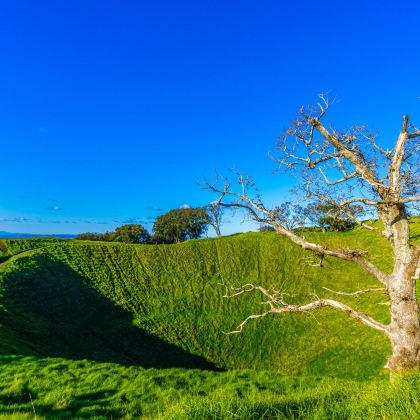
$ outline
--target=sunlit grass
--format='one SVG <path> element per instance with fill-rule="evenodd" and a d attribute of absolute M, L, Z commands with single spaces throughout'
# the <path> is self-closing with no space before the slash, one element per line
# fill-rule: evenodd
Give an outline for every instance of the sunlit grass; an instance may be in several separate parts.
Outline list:
<path fill-rule="evenodd" d="M 3 358 L 0 373 L 0 413 L 7 418 L 38 418 L 64 417 L 129 418 L 192 419 L 228 419 L 293 418 L 328 419 L 338 418 L 365 419 L 373 418 L 394 419 L 415 419 L 420 409 L 420 374 L 407 375 L 393 384 L 383 379 L 372 380 L 363 382 L 322 377 L 285 377 L 269 371 L 251 371 L 247 370 L 223 372 L 179 369 L 148 369 L 87 361 L 72 361 L 61 359 L 16 358 Z"/>

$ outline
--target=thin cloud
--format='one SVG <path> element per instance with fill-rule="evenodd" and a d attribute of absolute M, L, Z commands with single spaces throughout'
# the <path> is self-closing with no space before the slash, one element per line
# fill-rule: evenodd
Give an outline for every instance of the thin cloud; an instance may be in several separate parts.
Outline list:
<path fill-rule="evenodd" d="M 157 206 L 147 206 L 149 207 L 145 207 L 144 210 L 149 211 L 159 212 L 163 210 L 161 207 Z"/>
<path fill-rule="evenodd" d="M 54 206 L 48 206 L 44 209 L 51 211 L 58 212 L 56 211 L 61 211 L 63 210 L 60 206 L 56 205 L 52 205 Z"/>
<path fill-rule="evenodd" d="M 122 221 L 121 222 L 121 223 L 126 224 L 143 224 L 147 223 L 145 219 L 143 218 L 139 218 L 133 217 L 131 218 L 126 219 Z"/>
<path fill-rule="evenodd" d="M 23 217 L 16 217 L 14 218 L 0 218 L 0 223 L 6 222 L 17 223 L 25 223 L 31 221 L 27 218 Z"/>
<path fill-rule="evenodd" d="M 89 224 L 93 224 L 106 225 L 111 223 L 108 221 L 101 221 L 93 220 L 83 219 L 79 219 L 78 222 L 81 223 Z"/>

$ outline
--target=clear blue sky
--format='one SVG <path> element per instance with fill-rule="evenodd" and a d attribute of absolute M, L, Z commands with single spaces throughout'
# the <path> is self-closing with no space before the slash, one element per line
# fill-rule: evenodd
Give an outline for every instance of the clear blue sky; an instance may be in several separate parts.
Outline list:
<path fill-rule="evenodd" d="M 335 125 L 366 124 L 380 131 L 384 144 L 390 144 L 396 137 L 404 112 L 420 125 L 420 35 L 418 27 L 419 5 L 417 1 L 253 1 L 203 0 L 137 1 L 21 1 L 3 1 L 0 13 L 0 151 L 1 155 L 0 230 L 16 232 L 53 233 L 109 230 L 128 221 L 150 221 L 158 214 L 181 205 L 200 206 L 214 199 L 197 185 L 201 178 L 233 166 L 254 176 L 268 200 L 283 201 L 292 180 L 272 174 L 273 165 L 265 156 L 300 105 L 313 103 L 318 92 L 331 91 L 341 100 L 329 116 Z M 235 222 L 226 226 L 226 232 L 248 228 Z"/>

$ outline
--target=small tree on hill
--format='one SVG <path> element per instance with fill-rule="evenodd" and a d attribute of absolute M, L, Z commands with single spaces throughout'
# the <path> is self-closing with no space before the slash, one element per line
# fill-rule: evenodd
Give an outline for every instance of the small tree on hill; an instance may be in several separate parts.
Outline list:
<path fill-rule="evenodd" d="M 249 320 L 286 312 L 306 313 L 312 310 L 329 306 L 344 312 L 351 317 L 384 334 L 391 341 L 392 353 L 385 366 L 392 371 L 397 371 L 420 366 L 420 336 L 419 307 L 416 295 L 416 281 L 419 276 L 420 246 L 411 243 L 407 207 L 420 202 L 419 145 L 420 131 L 409 124 L 409 116 L 404 116 L 400 132 L 392 150 L 385 149 L 378 144 L 376 136 L 360 125 L 343 131 L 327 127 L 323 121 L 331 105 L 324 96 L 320 94 L 320 101 L 315 107 L 301 108 L 296 119 L 279 140 L 277 163 L 300 176 L 302 189 L 307 199 L 333 208 L 336 215 L 384 237 L 392 248 L 394 258 L 392 273 L 385 272 L 368 258 L 367 252 L 359 249 L 335 248 L 308 240 L 286 226 L 277 216 L 277 211 L 265 206 L 251 178 L 239 175 L 237 180 L 238 190 L 233 187 L 234 183 L 226 179 L 207 186 L 219 195 L 218 203 L 225 206 L 245 209 L 257 222 L 273 226 L 277 233 L 288 238 L 300 247 L 318 254 L 353 262 L 382 286 L 349 292 L 328 290 L 339 295 L 357 295 L 384 291 L 390 298 L 390 322 L 385 324 L 333 298 L 319 298 L 301 305 L 286 303 L 284 294 L 269 291 L 260 286 L 251 284 L 233 290 L 227 297 L 232 297 L 246 292 L 257 291 L 263 294 L 267 311 L 247 317 L 233 333 L 239 333 Z M 374 213 L 381 221 L 380 225 L 360 221 L 360 211 L 356 215 L 354 207 L 356 203 L 367 214 Z"/>
<path fill-rule="evenodd" d="M 75 239 L 82 240 L 102 241 L 111 242 L 120 242 L 136 244 L 141 243 L 148 243 L 150 239 L 150 235 L 146 229 L 142 225 L 138 224 L 127 224 L 119 227 L 114 231 L 110 232 L 100 233 L 93 233 L 89 232 L 80 234 Z"/>
<path fill-rule="evenodd" d="M 86 232 L 78 235 L 77 235 L 75 239 L 80 240 L 85 240 L 98 241 L 103 240 L 103 234 L 94 232 Z"/>
<path fill-rule="evenodd" d="M 136 244 L 141 243 L 147 243 L 150 239 L 150 235 L 146 229 L 142 225 L 138 224 L 127 224 L 119 227 L 115 230 L 113 237 L 113 241 L 120 242 Z"/>
<path fill-rule="evenodd" d="M 153 228 L 154 236 L 153 241 L 160 243 L 178 243 L 190 239 L 199 239 L 208 229 L 209 219 L 205 208 L 178 208 L 170 211 L 156 218 Z"/>
<path fill-rule="evenodd" d="M 287 229 L 292 230 L 304 226 L 307 216 L 305 210 L 301 205 L 293 203 L 289 201 L 283 203 L 279 206 L 274 209 L 273 212 L 275 215 L 277 221 L 281 224 Z"/>
<path fill-rule="evenodd" d="M 224 213 L 225 208 L 217 203 L 218 202 L 213 202 L 206 206 L 207 214 L 210 226 L 212 226 L 215 231 L 216 234 L 219 238 L 221 235 L 221 230 L 222 220 Z"/>
<path fill-rule="evenodd" d="M 110 232 L 108 231 L 104 233 L 92 232 L 88 232 L 77 235 L 75 239 L 80 240 L 102 241 L 111 242 L 113 241 L 115 236 L 115 232 Z"/>
<path fill-rule="evenodd" d="M 328 230 L 336 232 L 342 232 L 353 228 L 356 224 L 353 219 L 348 218 L 347 216 L 342 214 L 342 210 L 330 204 L 312 203 L 303 211 L 309 221 L 318 226 L 324 231 Z M 363 215 L 363 208 L 356 205 L 354 205 L 345 210 L 351 211 L 353 217 L 357 217 Z"/>
<path fill-rule="evenodd" d="M 275 231 L 274 227 L 270 226 L 271 225 L 266 225 L 262 224 L 259 228 L 259 232 L 273 232 Z"/>

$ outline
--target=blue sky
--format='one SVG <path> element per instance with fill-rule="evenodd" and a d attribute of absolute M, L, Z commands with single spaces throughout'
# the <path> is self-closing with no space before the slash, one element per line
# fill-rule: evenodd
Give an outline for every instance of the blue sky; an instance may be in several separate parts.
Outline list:
<path fill-rule="evenodd" d="M 389 146 L 396 137 L 404 112 L 420 125 L 420 38 L 417 22 L 420 6 L 416 0 L 402 3 L 382 1 L 212 1 L 23 1 L 3 2 L 0 12 L 0 160 L 1 164 L 0 231 L 50 233 L 69 233 L 110 230 L 123 223 L 134 221 L 151 222 L 156 215 L 181 205 L 200 206 L 212 201 L 213 196 L 196 185 L 204 177 L 233 166 L 253 176 L 270 202 L 282 201 L 287 197 L 292 178 L 272 174 L 273 164 L 265 156 L 301 104 L 314 103 L 317 92 L 330 91 L 341 100 L 330 113 L 330 121 L 339 126 L 366 124 L 379 131 L 384 144 Z M 225 233 L 250 228 L 236 220 L 225 226 Z"/>

